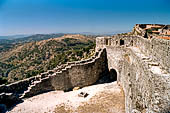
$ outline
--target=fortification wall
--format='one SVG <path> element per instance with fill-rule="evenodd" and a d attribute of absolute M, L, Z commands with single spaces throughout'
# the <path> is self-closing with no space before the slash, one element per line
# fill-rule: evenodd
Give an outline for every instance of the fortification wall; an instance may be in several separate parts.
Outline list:
<path fill-rule="evenodd" d="M 5 99 L 6 95 L 11 94 L 11 96 L 15 96 L 19 101 L 19 98 L 31 97 L 37 94 L 52 90 L 64 90 L 66 91 L 71 89 L 77 86 L 82 87 L 90 85 L 95 83 L 99 78 L 108 74 L 108 69 L 106 49 L 103 49 L 99 51 L 95 53 L 95 54 L 92 58 L 82 61 L 74 62 L 70 62 L 66 64 L 57 67 L 53 70 L 48 70 L 50 71 L 41 74 L 34 77 L 29 78 L 25 80 L 19 81 L 15 83 L 7 85 L 4 85 L 0 86 L 0 98 L 4 98 L 0 101 L 1 104 L 5 104 L 8 105 L 8 101 L 10 100 L 10 97 Z"/>
<path fill-rule="evenodd" d="M 151 39 L 144 38 L 140 36 L 131 36 L 123 35 L 125 36 L 118 35 L 113 36 L 115 37 L 101 37 L 96 39 L 96 50 L 109 46 L 118 47 L 123 46 L 128 47 L 132 46 L 140 48 L 141 51 L 145 54 L 150 57 L 155 61 L 159 62 L 159 66 L 160 65 L 164 68 L 169 72 L 170 72 L 170 40 L 162 39 L 154 37 Z"/>
<path fill-rule="evenodd" d="M 142 113 L 148 113 L 152 112 L 161 113 L 168 113 L 169 110 L 170 112 L 170 93 L 169 95 L 170 87 L 169 88 L 170 84 L 168 81 L 170 81 L 170 74 L 163 73 L 161 72 L 157 72 L 157 68 L 159 71 L 160 67 L 159 66 L 155 66 L 156 62 L 150 62 L 149 59 L 142 54 L 138 53 L 138 51 L 132 50 L 135 48 L 129 48 L 131 49 L 124 50 L 124 60 L 120 61 L 119 61 L 122 66 L 121 70 L 118 71 L 120 71 L 119 78 L 119 82 L 123 87 L 125 93 L 126 103 L 126 110 L 128 113 L 132 113 L 136 111 L 140 111 Z"/>
<path fill-rule="evenodd" d="M 33 87 L 30 92 L 26 94 L 26 97 L 29 97 L 35 95 L 44 91 L 55 90 L 64 90 L 66 91 L 78 86 L 78 87 L 82 87 L 90 85 L 94 83 L 101 77 L 105 75 L 107 75 L 108 71 L 107 62 L 106 51 L 105 49 L 101 51 L 96 53 L 96 54 L 93 58 L 83 61 L 72 63 L 69 64 L 60 69 L 56 72 L 50 75 L 46 78 L 43 78 L 46 80 L 40 80 L 43 82 L 40 82 Z"/>
<path fill-rule="evenodd" d="M 170 82 L 169 84 L 170 78 L 170 73 L 168 73 L 166 69 L 162 68 L 162 66 L 158 64 L 161 61 L 155 60 L 154 59 L 155 55 L 150 56 L 150 51 L 154 51 L 150 48 L 150 42 L 153 42 L 147 39 L 141 38 L 137 36 L 134 37 L 129 39 L 122 37 L 113 38 L 113 39 L 107 37 L 102 39 L 101 41 L 106 40 L 111 40 L 111 44 L 109 45 L 104 41 L 102 46 L 95 45 L 99 48 L 98 49 L 101 47 L 106 47 L 108 60 L 108 65 L 109 69 L 115 69 L 117 72 L 118 78 L 117 80 L 118 84 L 122 86 L 125 94 L 125 100 L 126 112 L 129 113 L 166 113 L 170 112 Z M 122 40 L 125 39 L 124 45 L 120 45 L 120 43 L 117 44 L 114 42 Z M 129 44 L 131 40 L 136 41 L 133 45 Z M 161 53 L 156 53 L 155 49 L 155 53 L 161 55 Z M 98 39 L 98 43 L 99 42 L 101 38 Z M 152 39 L 155 40 L 157 39 Z"/>
<path fill-rule="evenodd" d="M 137 38 L 137 36 L 120 35 L 116 35 L 112 37 L 97 37 L 96 40 L 96 50 L 98 50 L 102 48 L 103 48 L 110 46 L 115 47 L 126 46 L 124 47 L 136 46 Z"/>
<path fill-rule="evenodd" d="M 148 55 L 154 59 L 154 60 L 159 62 L 159 64 L 169 72 L 170 72 L 170 40 L 162 39 L 161 39 L 154 37 L 150 40 L 146 39 L 142 37 L 138 37 L 140 38 L 137 38 L 137 45 L 142 51 L 144 53 Z"/>

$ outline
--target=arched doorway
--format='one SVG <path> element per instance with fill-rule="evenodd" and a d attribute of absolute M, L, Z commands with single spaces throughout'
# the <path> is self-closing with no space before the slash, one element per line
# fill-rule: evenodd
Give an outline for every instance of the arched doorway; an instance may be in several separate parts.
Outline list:
<path fill-rule="evenodd" d="M 108 73 L 107 74 L 107 75 L 100 77 L 95 84 L 99 84 L 108 83 L 112 82 L 117 81 L 117 71 L 114 69 L 110 69 Z"/>
<path fill-rule="evenodd" d="M 116 70 L 112 68 L 112 70 L 111 68 L 109 72 L 110 80 L 111 81 L 117 81 L 117 74 Z"/>

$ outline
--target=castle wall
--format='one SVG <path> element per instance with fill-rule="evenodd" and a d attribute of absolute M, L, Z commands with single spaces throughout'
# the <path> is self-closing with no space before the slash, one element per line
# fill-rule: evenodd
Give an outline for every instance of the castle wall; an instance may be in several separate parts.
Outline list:
<path fill-rule="evenodd" d="M 131 113 L 135 111 L 139 111 L 142 113 L 154 112 L 159 113 L 167 113 L 170 109 L 170 93 L 169 95 L 170 87 L 169 88 L 170 84 L 168 81 L 170 81 L 170 74 L 166 74 L 155 72 L 154 71 L 156 70 L 150 71 L 154 66 L 150 67 L 150 62 L 144 60 L 140 57 L 133 51 L 131 49 L 127 49 L 127 50 L 124 55 L 124 60 L 120 61 L 120 65 L 122 65 L 119 75 L 119 82 L 123 87 L 125 95 L 126 101 L 125 101 L 127 113 Z M 153 64 L 151 64 L 151 65 L 155 65 Z"/>
<path fill-rule="evenodd" d="M 154 112 L 159 113 L 165 113 L 170 111 L 170 63 L 170 55 L 169 51 L 170 47 L 170 41 L 162 39 L 154 38 L 154 36 L 151 40 L 138 36 L 117 35 L 113 37 L 100 37 L 96 39 L 96 51 L 97 51 L 93 57 L 87 60 L 69 63 L 60 66 L 54 69 L 37 76 L 17 82 L 12 84 L 0 86 L 0 103 L 7 103 L 8 105 L 9 100 L 18 100 L 21 94 L 23 98 L 33 96 L 37 94 L 52 90 L 63 90 L 67 91 L 77 86 L 82 87 L 87 86 L 93 84 L 101 77 L 108 74 L 108 68 L 117 70 L 117 80 L 118 84 L 122 86 L 125 94 L 126 113 L 134 113 L 138 112 L 145 113 L 150 113 Z"/>
<path fill-rule="evenodd" d="M 141 38 L 137 38 L 137 45 L 141 50 L 144 53 L 148 55 L 154 59 L 152 60 L 159 62 L 159 64 L 169 72 L 170 72 L 170 40 L 156 38 L 154 37 L 150 40 L 140 37 Z"/>
<path fill-rule="evenodd" d="M 31 85 L 31 81 L 35 79 L 35 77 L 31 77 L 27 79 L 26 79 L 13 83 L 6 85 L 5 84 L 0 86 L 0 93 L 6 92 L 7 93 L 12 93 L 10 92 L 15 93 L 20 93 L 21 92 L 29 86 L 30 83 Z"/>
<path fill-rule="evenodd" d="M 73 62 L 62 65 L 58 67 L 53 70 L 48 70 L 50 71 L 41 74 L 34 77 L 29 78 L 12 84 L 0 86 L 0 98 L 3 98 L 0 100 L 0 104 L 5 104 L 7 105 L 11 98 L 9 97 L 15 97 L 18 101 L 20 97 L 24 98 L 33 96 L 37 94 L 53 90 L 62 90 L 67 91 L 75 87 L 82 87 L 87 86 L 93 84 L 101 77 L 108 74 L 108 69 L 107 58 L 106 49 L 103 49 L 99 51 L 95 53 L 95 54 L 92 58 L 82 61 Z M 8 98 L 6 98 L 7 96 L 8 94 Z"/>
<path fill-rule="evenodd" d="M 121 85 L 124 91 L 125 97 L 125 104 L 126 108 L 125 108 L 127 113 L 155 113 L 153 112 L 160 113 L 166 113 L 170 112 L 170 82 L 169 84 L 170 78 L 170 73 L 168 73 L 166 69 L 167 67 L 162 68 L 162 65 L 159 65 L 159 62 L 161 62 L 164 60 L 158 60 L 157 56 L 162 56 L 166 55 L 167 51 L 166 47 L 167 48 L 169 48 L 168 41 L 163 40 L 165 42 L 163 43 L 159 42 L 162 41 L 162 40 L 156 39 L 148 40 L 137 36 L 129 38 L 129 36 L 125 37 L 118 36 L 116 37 L 110 38 L 106 37 L 101 40 L 101 38 L 97 39 L 98 41 L 109 40 L 111 41 L 109 46 L 109 44 L 105 42 L 107 41 L 102 42 L 103 46 L 97 45 L 96 45 L 98 49 L 101 47 L 105 47 L 107 51 L 108 65 L 109 69 L 113 68 L 117 71 L 118 79 L 117 81 L 119 85 Z M 124 45 L 119 45 L 121 44 L 116 42 L 121 40 L 125 40 L 125 41 Z M 136 42 L 131 46 L 130 42 L 132 41 L 132 40 Z M 152 55 L 151 52 L 156 54 Z M 152 47 L 151 43 L 152 41 L 153 45 Z M 167 58 L 168 61 L 168 57 L 164 57 Z"/>
<path fill-rule="evenodd" d="M 101 77 L 105 75 L 107 75 L 108 71 L 107 62 L 106 51 L 104 48 L 103 52 L 99 53 L 99 56 L 98 56 L 90 61 L 82 63 L 79 63 L 75 65 L 74 64 L 69 67 L 66 69 L 61 72 L 63 73 L 56 73 L 56 75 L 52 76 L 50 76 L 51 82 L 53 87 L 57 90 L 68 90 L 77 86 L 80 87 L 82 87 L 90 85 L 94 83 Z M 65 77 L 62 77 L 63 76 Z"/>
<path fill-rule="evenodd" d="M 147 39 L 140 36 L 121 36 L 117 35 L 113 37 L 101 37 L 96 39 L 96 49 L 104 48 L 105 47 L 109 46 L 118 47 L 123 46 L 128 47 L 134 46 L 140 48 L 141 51 L 145 54 L 150 57 L 155 61 L 159 62 L 159 64 L 169 72 L 170 72 L 170 40 L 162 39 L 154 37 L 151 39 Z M 122 45 L 120 43 L 122 39 L 124 42 L 124 44 Z"/>

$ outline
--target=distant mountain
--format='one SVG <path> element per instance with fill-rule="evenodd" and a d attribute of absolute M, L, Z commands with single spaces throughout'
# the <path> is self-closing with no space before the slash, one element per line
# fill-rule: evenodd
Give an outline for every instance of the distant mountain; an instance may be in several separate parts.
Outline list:
<path fill-rule="evenodd" d="M 27 36 L 29 35 L 25 36 L 27 35 L 22 35 L 8 36 L 0 36 L 1 40 L 0 38 L 0 43 L 2 43 L 2 41 L 16 43 L 21 43 L 25 42 L 38 41 L 47 39 L 51 38 L 60 37 L 64 35 L 63 33 L 60 33 L 56 34 L 39 34 L 31 35 Z"/>
<path fill-rule="evenodd" d="M 12 41 L 19 42 L 23 42 L 21 43 L 25 42 L 29 42 L 36 41 L 44 40 L 52 38 L 60 37 L 66 35 L 62 33 L 57 33 L 59 34 L 37 34 L 26 37 L 22 38 L 19 38 Z"/>
<path fill-rule="evenodd" d="M 120 30 L 120 31 L 106 32 L 98 32 L 100 33 L 94 32 L 81 32 L 78 34 L 87 35 L 91 35 L 102 36 L 106 36 L 110 35 L 108 36 L 113 35 L 122 33 L 126 33 L 132 31 L 130 30 L 125 30 L 127 31 Z"/>
<path fill-rule="evenodd" d="M 22 45 L 20 44 L 36 41 L 45 40 L 47 39 L 60 37 L 64 35 L 63 33 L 60 33 L 56 34 L 38 34 L 25 37 L 19 38 L 14 38 L 14 35 L 13 37 L 12 35 L 13 38 L 9 39 L 10 35 L 9 37 L 7 36 L 6 38 L 9 38 L 7 39 L 3 38 L 5 39 L 0 39 L 0 52 L 8 51 L 9 50 L 15 46 Z M 19 35 L 15 36 L 17 37 Z"/>
<path fill-rule="evenodd" d="M 42 35 L 36 35 L 25 38 L 32 42 L 28 42 L 24 39 L 20 40 L 20 42 L 25 42 L 25 41 L 28 43 L 17 44 L 17 47 L 14 43 L 14 47 L 10 47 L 12 48 L 7 51 L 3 52 L 1 52 L 0 57 L 0 84 L 5 83 L 10 83 L 16 81 L 33 76 L 48 70 L 51 69 L 55 68 L 57 65 L 72 61 L 75 61 L 87 58 L 89 58 L 92 54 L 94 50 L 95 44 L 95 38 L 91 37 L 87 37 L 82 35 L 65 35 L 60 37 L 47 39 L 50 37 L 55 37 L 60 35 L 54 35 L 50 36 L 48 35 L 44 35 L 40 34 Z M 46 40 L 42 40 L 43 38 L 44 39 L 47 38 Z"/>
<path fill-rule="evenodd" d="M 0 39 L 8 39 L 8 40 L 12 39 L 23 38 L 31 35 L 10 35 L 8 36 L 0 36 Z"/>

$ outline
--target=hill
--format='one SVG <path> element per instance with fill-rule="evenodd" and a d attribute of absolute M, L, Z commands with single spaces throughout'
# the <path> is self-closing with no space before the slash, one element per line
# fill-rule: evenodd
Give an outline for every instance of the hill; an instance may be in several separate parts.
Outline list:
<path fill-rule="evenodd" d="M 32 35 L 10 35 L 8 36 L 0 36 L 0 39 L 11 39 L 22 38 L 27 37 Z"/>
<path fill-rule="evenodd" d="M 9 83 L 33 76 L 48 70 L 51 69 L 55 68 L 57 65 L 72 61 L 75 61 L 87 58 L 91 56 L 93 52 L 95 45 L 95 39 L 91 37 L 86 37 L 82 35 L 64 35 L 64 36 L 56 38 L 51 38 L 46 40 L 36 41 L 31 42 L 22 44 L 15 47 L 7 51 L 3 52 L 1 52 L 0 59 L 0 84 L 7 83 Z"/>
<path fill-rule="evenodd" d="M 0 52 L 8 51 L 14 47 L 22 45 L 24 43 L 26 43 L 36 41 L 46 40 L 52 38 L 60 37 L 64 35 L 63 33 L 59 33 L 57 34 L 38 34 L 27 36 L 20 35 L 12 36 L 5 36 L 7 37 L 3 36 L 0 36 Z M 21 37 L 22 36 L 24 37 Z"/>

